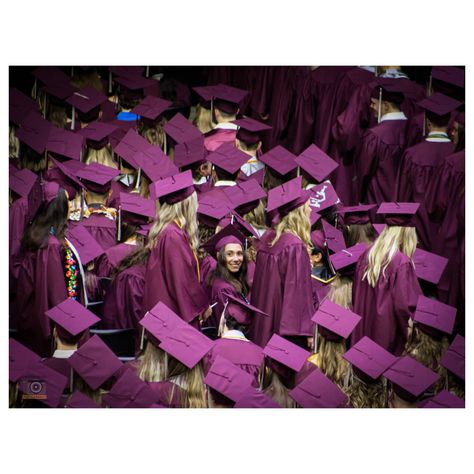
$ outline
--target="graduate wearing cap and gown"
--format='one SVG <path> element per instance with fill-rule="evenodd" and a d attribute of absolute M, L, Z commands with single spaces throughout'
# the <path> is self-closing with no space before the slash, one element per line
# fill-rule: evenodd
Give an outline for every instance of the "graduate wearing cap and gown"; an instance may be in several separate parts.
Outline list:
<path fill-rule="evenodd" d="M 368 264 L 369 254 L 376 245 L 378 241 L 385 238 L 384 231 L 376 242 L 364 252 L 357 263 L 352 290 L 353 311 L 361 316 L 362 320 L 352 333 L 351 340 L 352 346 L 364 336 L 368 337 L 396 356 L 402 355 L 407 339 L 408 321 L 413 318 L 418 298 L 422 293 L 417 277 L 412 259 L 397 249 L 384 271 L 381 269 L 374 287 L 368 282 L 368 277 L 364 277 Z M 395 226 L 412 227 L 411 220 L 419 207 L 418 203 L 383 203 L 376 213 L 384 214 L 387 226 Z"/>
<path fill-rule="evenodd" d="M 441 164 L 444 158 L 453 152 L 453 145 L 447 134 L 447 129 L 450 113 L 461 104 L 457 101 L 441 94 L 437 93 L 419 103 L 426 111 L 426 117 L 428 121 L 428 135 L 424 141 L 412 147 L 406 149 L 402 157 L 396 183 L 396 189 L 394 197 L 397 201 L 406 202 L 413 201 L 421 204 L 414 221 L 421 247 L 429 251 L 433 249 L 434 239 L 439 230 L 439 226 L 429 217 L 425 201 L 427 193 L 432 186 L 431 182 L 437 169 Z M 441 188 L 438 192 L 444 192 Z"/>
<path fill-rule="evenodd" d="M 150 310 L 158 301 L 162 301 L 187 322 L 198 327 L 198 319 L 204 312 L 208 312 L 207 317 L 211 314 L 206 295 L 201 286 L 199 263 L 197 256 L 192 248 L 182 222 L 176 219 L 166 224 L 158 235 L 151 250 L 147 266 L 143 302 L 143 312 Z M 163 202 L 171 205 L 182 201 L 195 193 L 190 170 L 157 182 L 153 188 L 152 197 L 159 198 Z"/>
<path fill-rule="evenodd" d="M 311 318 L 314 311 L 314 306 L 311 285 L 311 265 L 307 247 L 300 237 L 291 232 L 283 232 L 277 243 L 272 246 L 269 245 L 275 236 L 275 232 L 269 230 L 263 235 L 258 251 L 251 300 L 252 305 L 269 314 L 270 318 L 259 318 L 254 320 L 251 326 L 250 340 L 263 347 L 271 337 L 273 333 L 288 337 L 296 336 L 298 340 L 302 341 L 304 337 L 311 337 L 313 333 Z M 309 192 L 301 189 L 301 176 L 271 190 L 268 195 L 267 212 L 277 209 L 281 219 L 290 212 L 306 204 L 309 199 Z M 308 214 L 308 235 L 310 226 Z"/>

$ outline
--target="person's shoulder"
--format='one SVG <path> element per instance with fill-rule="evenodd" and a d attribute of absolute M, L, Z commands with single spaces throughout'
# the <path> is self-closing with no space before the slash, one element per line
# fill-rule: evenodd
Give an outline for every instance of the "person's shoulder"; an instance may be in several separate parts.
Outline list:
<path fill-rule="evenodd" d="M 400 251 L 396 251 L 392 258 L 391 263 L 391 265 L 394 270 L 397 270 L 405 266 L 413 266 L 412 261 L 407 255 Z"/>

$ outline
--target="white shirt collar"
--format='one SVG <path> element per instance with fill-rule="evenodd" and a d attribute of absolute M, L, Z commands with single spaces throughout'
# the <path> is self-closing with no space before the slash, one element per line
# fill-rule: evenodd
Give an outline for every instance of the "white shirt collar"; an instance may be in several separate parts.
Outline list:
<path fill-rule="evenodd" d="M 221 122 L 223 123 L 218 123 L 214 129 L 233 130 L 237 130 L 238 128 L 239 127 L 235 124 L 230 122 Z"/>
<path fill-rule="evenodd" d="M 312 188 L 317 186 L 317 184 L 314 184 L 310 183 L 306 185 L 305 190 L 307 190 L 312 189 Z"/>
<path fill-rule="evenodd" d="M 237 183 L 233 181 L 225 180 L 220 180 L 214 183 L 215 188 L 216 187 L 225 186 L 235 186 Z"/>
<path fill-rule="evenodd" d="M 406 115 L 402 112 L 393 112 L 385 114 L 381 117 L 380 122 L 392 120 L 407 120 L 407 119 Z"/>
<path fill-rule="evenodd" d="M 222 338 L 237 339 L 243 339 L 247 340 L 247 339 L 243 333 L 241 331 L 233 329 L 234 330 L 229 330 L 225 332 L 222 336 Z"/>
<path fill-rule="evenodd" d="M 432 142 L 451 142 L 447 133 L 446 132 L 438 131 L 432 131 L 434 132 L 429 132 L 425 140 L 425 141 Z"/>
<path fill-rule="evenodd" d="M 408 79 L 408 76 L 404 73 L 401 71 L 394 69 L 388 69 L 378 77 L 387 78 L 395 78 L 397 79 L 404 78 Z"/>
<path fill-rule="evenodd" d="M 64 350 L 56 349 L 52 356 L 53 358 L 62 359 L 66 359 L 73 355 L 76 351 L 75 349 L 73 350 Z"/>
<path fill-rule="evenodd" d="M 195 180 L 193 177 L 193 184 L 196 185 L 201 185 L 206 183 L 207 181 L 206 176 L 202 176 L 199 180 Z"/>

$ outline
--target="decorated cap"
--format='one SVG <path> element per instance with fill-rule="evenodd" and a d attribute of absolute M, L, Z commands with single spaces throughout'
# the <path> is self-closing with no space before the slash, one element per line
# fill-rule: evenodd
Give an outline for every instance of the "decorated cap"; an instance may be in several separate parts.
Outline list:
<path fill-rule="evenodd" d="M 104 250 L 101 246 L 83 224 L 79 223 L 76 223 L 68 228 L 68 238 L 76 249 L 80 257 L 82 265 L 86 265 L 104 253 Z"/>
<path fill-rule="evenodd" d="M 237 148 L 233 142 L 227 142 L 223 144 L 216 150 L 210 153 L 207 158 L 212 164 L 222 169 L 231 174 L 237 173 L 244 164 L 248 161 L 248 155 Z"/>
<path fill-rule="evenodd" d="M 328 340 L 338 341 L 340 338 L 347 339 L 358 324 L 362 318 L 357 314 L 327 299 L 326 299 L 314 314 L 311 320 L 318 325 L 319 332 Z"/>
<path fill-rule="evenodd" d="M 172 102 L 164 99 L 149 95 L 142 100 L 138 105 L 133 108 L 131 112 L 134 114 L 139 115 L 141 119 L 146 119 L 150 121 L 156 121 L 171 105 L 172 107 Z"/>
<path fill-rule="evenodd" d="M 351 267 L 355 266 L 364 252 L 365 252 L 368 247 L 367 243 L 359 243 L 351 247 L 343 249 L 337 252 L 330 256 L 331 263 L 336 271 L 340 272 Z"/>
<path fill-rule="evenodd" d="M 67 359 L 73 368 L 93 390 L 97 389 L 112 376 L 122 367 L 122 363 L 107 345 L 101 340 L 99 336 L 95 335 L 84 344 Z"/>
<path fill-rule="evenodd" d="M 346 247 L 344 237 L 342 232 L 330 224 L 323 218 L 321 221 L 324 234 L 326 239 L 327 245 L 330 250 L 335 253 L 341 251 Z"/>
<path fill-rule="evenodd" d="M 149 149 L 152 145 L 144 138 L 140 135 L 134 130 L 130 129 L 117 145 L 114 147 L 114 152 L 133 167 L 136 169 L 139 167 L 136 162 L 134 156 L 139 152 L 143 152 Z"/>
<path fill-rule="evenodd" d="M 458 108 L 462 103 L 450 97 L 438 92 L 437 92 L 432 95 L 428 97 L 417 103 L 418 106 L 431 113 L 438 117 L 442 117 L 447 116 L 452 112 Z"/>
<path fill-rule="evenodd" d="M 428 400 L 428 402 L 422 408 L 465 408 L 465 401 L 452 393 L 445 389 L 440 392 L 434 397 Z"/>
<path fill-rule="evenodd" d="M 448 348 L 444 354 L 440 361 L 440 365 L 446 368 L 450 372 L 460 379 L 464 381 L 465 379 L 465 339 L 462 335 L 457 334 L 453 341 Z"/>
<path fill-rule="evenodd" d="M 204 146 L 204 135 L 196 138 L 177 144 L 174 151 L 174 164 L 180 168 L 188 167 L 192 165 L 195 167 L 203 163 L 207 160 L 207 152 Z"/>
<path fill-rule="evenodd" d="M 202 248 L 206 250 L 212 256 L 217 259 L 217 255 L 219 251 L 223 249 L 228 244 L 236 244 L 241 245 L 243 251 L 247 246 L 247 242 L 246 238 L 237 228 L 237 227 L 229 223 L 227 226 L 211 237 L 202 245 Z"/>
<path fill-rule="evenodd" d="M 123 220 L 133 225 L 137 225 L 147 223 L 149 218 L 154 218 L 156 214 L 155 200 L 144 198 L 137 194 L 121 192 L 119 196 L 119 211 Z"/>
<path fill-rule="evenodd" d="M 270 212 L 278 208 L 279 217 L 283 217 L 293 210 L 303 205 L 309 200 L 311 193 L 302 189 L 301 185 L 302 183 L 302 178 L 300 176 L 270 190 L 268 194 L 267 208 L 266 211 Z"/>
<path fill-rule="evenodd" d="M 100 149 L 106 146 L 109 142 L 109 137 L 116 131 L 118 127 L 113 124 L 95 121 L 90 123 L 85 127 L 80 129 L 76 133 L 82 136 L 86 139 L 86 144 L 89 148 L 96 149 Z"/>
<path fill-rule="evenodd" d="M 302 408 L 341 408 L 346 406 L 347 402 L 347 397 L 332 381 L 323 374 L 319 368 L 316 368 L 299 383 L 294 389 L 289 392 L 289 396 L 299 404 Z"/>
<path fill-rule="evenodd" d="M 164 335 L 159 346 L 163 350 L 171 355 L 191 370 L 213 347 L 213 341 L 192 326 L 188 324 L 187 325 L 179 326 L 169 333 Z"/>
<path fill-rule="evenodd" d="M 363 380 L 370 383 L 375 381 L 391 366 L 399 359 L 365 335 L 343 355 L 343 358 L 352 364 L 354 372 Z"/>
<path fill-rule="evenodd" d="M 248 91 L 240 89 L 223 84 L 219 84 L 212 90 L 213 96 L 213 101 L 214 107 L 226 113 L 231 114 L 236 114 L 238 111 L 241 104 L 244 99 L 248 94 Z"/>
<path fill-rule="evenodd" d="M 262 132 L 269 131 L 272 127 L 251 118 L 244 118 L 233 121 L 239 128 L 235 137 L 240 140 L 249 145 L 253 145 L 258 143 L 261 139 Z"/>
<path fill-rule="evenodd" d="M 26 116 L 32 111 L 37 111 L 37 105 L 35 101 L 31 98 L 27 96 L 15 88 L 9 88 L 9 120 L 16 125 L 21 125 Z"/>
<path fill-rule="evenodd" d="M 240 397 L 236 402 L 233 408 L 282 408 L 279 404 L 259 390 L 249 385 L 243 392 Z"/>
<path fill-rule="evenodd" d="M 168 204 L 173 204 L 182 201 L 191 195 L 195 190 L 193 183 L 191 170 L 190 170 L 177 174 L 155 182 L 150 185 L 150 194 L 153 199 L 158 199 Z"/>
<path fill-rule="evenodd" d="M 178 168 L 158 146 L 150 146 L 150 147 L 133 155 L 133 160 L 136 167 L 140 168 L 150 181 L 154 182 L 179 174 Z"/>
<path fill-rule="evenodd" d="M 71 298 L 68 298 L 44 313 L 59 326 L 58 330 L 58 334 L 61 339 L 62 331 L 65 331 L 67 336 L 77 336 L 87 329 L 100 321 L 98 317 L 78 302 Z"/>
<path fill-rule="evenodd" d="M 260 186 L 256 180 L 251 179 L 247 181 L 238 183 L 236 184 L 238 185 L 226 187 L 223 191 L 231 202 L 233 206 L 239 214 L 244 215 L 253 210 L 259 203 L 260 199 L 264 198 L 267 194 L 264 189 Z"/>
<path fill-rule="evenodd" d="M 87 190 L 101 194 L 105 194 L 109 190 L 113 179 L 121 173 L 117 169 L 99 164 L 94 162 L 88 165 L 83 169 L 79 170 L 75 176 L 80 177 Z"/>
<path fill-rule="evenodd" d="M 376 207 L 376 204 L 361 204 L 354 206 L 345 206 L 338 209 L 337 213 L 343 216 L 344 225 L 363 225 L 371 222 L 370 215 L 369 211 Z"/>
<path fill-rule="evenodd" d="M 263 349 L 263 353 L 267 356 L 288 367 L 296 372 L 300 371 L 303 366 L 310 355 L 310 353 L 304 349 L 276 334 L 274 334 Z"/>
<path fill-rule="evenodd" d="M 49 133 L 46 147 L 49 153 L 54 153 L 63 157 L 73 159 L 79 161 L 81 160 L 83 146 L 84 144 L 84 137 L 68 130 L 62 129 L 52 126 Z"/>
<path fill-rule="evenodd" d="M 450 66 L 434 66 L 432 69 L 432 77 L 437 80 L 453 85 L 460 88 L 465 88 L 465 73 L 464 69 L 458 67 Z"/>
<path fill-rule="evenodd" d="M 73 106 L 78 113 L 79 120 L 82 122 L 91 122 L 99 118 L 100 106 L 107 101 L 107 96 L 103 93 L 92 87 L 87 87 L 77 91 L 73 92 L 66 101 L 69 104 Z"/>
<path fill-rule="evenodd" d="M 418 278 L 434 284 L 438 284 L 445 269 L 448 263 L 448 259 L 439 255 L 417 248 L 414 253 L 412 259 L 415 267 L 415 271 Z"/>
<path fill-rule="evenodd" d="M 25 168 L 17 171 L 9 176 L 9 188 L 21 197 L 28 196 L 34 185 L 38 177 L 35 173 L 30 170 Z"/>
<path fill-rule="evenodd" d="M 101 408 L 93 400 L 81 392 L 76 389 L 69 398 L 64 408 Z"/>
<path fill-rule="evenodd" d="M 326 180 L 321 183 L 314 186 L 310 188 L 310 205 L 315 212 L 320 213 L 325 210 L 339 203 L 340 200 L 332 184 L 329 180 Z"/>
<path fill-rule="evenodd" d="M 401 398 L 412 403 L 414 402 L 439 379 L 439 375 L 423 365 L 410 356 L 402 356 L 383 373 L 384 377 L 392 383 L 393 390 Z"/>
<path fill-rule="evenodd" d="M 302 169 L 312 178 L 317 182 L 321 182 L 327 178 L 339 165 L 316 145 L 312 144 L 301 153 L 301 154 L 297 156 L 295 160 L 298 166 Z"/>
<path fill-rule="evenodd" d="M 245 301 L 241 298 L 229 294 L 224 297 L 228 300 L 224 310 L 226 316 L 230 316 L 234 318 L 239 324 L 249 325 L 252 321 L 254 313 L 260 316 L 268 317 L 269 315 L 252 305 Z"/>
<path fill-rule="evenodd" d="M 266 152 L 258 159 L 278 175 L 282 177 L 297 169 L 296 156 L 295 155 L 283 147 L 279 145 Z"/>
<path fill-rule="evenodd" d="M 16 135 L 19 141 L 27 145 L 40 155 L 45 151 L 50 131 L 53 126 L 41 116 L 39 114 L 36 110 L 31 110 L 26 116 L 23 121 L 20 128 L 16 131 Z"/>
<path fill-rule="evenodd" d="M 231 400 L 236 401 L 244 395 L 245 391 L 253 384 L 253 377 L 248 373 L 238 367 L 220 355 L 217 355 L 207 374 L 204 379 L 204 383 Z"/>
<path fill-rule="evenodd" d="M 148 408 L 157 401 L 157 395 L 149 385 L 138 377 L 132 369 L 128 368 L 122 374 L 115 383 L 107 394 L 103 398 L 103 402 L 108 406 L 112 408 Z"/>
<path fill-rule="evenodd" d="M 166 134 L 169 135 L 174 143 L 172 144 L 177 144 L 189 141 L 193 139 L 201 137 L 202 135 L 198 128 L 197 128 L 187 119 L 181 114 L 177 113 L 170 121 L 165 124 L 163 128 Z"/>
<path fill-rule="evenodd" d="M 457 309 L 433 299 L 420 295 L 418 298 L 415 314 L 412 321 L 416 322 L 423 331 L 436 336 L 443 335 L 448 335 L 452 334 L 455 322 Z"/>
<path fill-rule="evenodd" d="M 41 360 L 41 357 L 14 339 L 10 338 L 9 341 L 9 382 L 17 382 L 29 366 Z"/>
<path fill-rule="evenodd" d="M 391 226 L 413 227 L 412 218 L 416 213 L 420 205 L 419 203 L 415 203 L 409 202 L 410 203 L 394 202 L 389 203 L 383 201 L 380 205 L 376 213 L 384 215 L 386 225 Z"/>

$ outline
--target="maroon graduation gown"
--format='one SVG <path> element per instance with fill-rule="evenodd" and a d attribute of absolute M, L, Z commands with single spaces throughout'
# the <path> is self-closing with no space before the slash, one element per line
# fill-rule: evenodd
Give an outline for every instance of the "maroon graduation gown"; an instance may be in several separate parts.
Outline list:
<path fill-rule="evenodd" d="M 116 221 L 109 219 L 104 215 L 96 214 L 92 214 L 88 217 L 76 223 L 71 221 L 68 223 L 72 227 L 81 223 L 83 224 L 103 249 L 105 250 L 117 244 L 116 237 L 117 230 L 116 227 Z"/>
<path fill-rule="evenodd" d="M 311 266 L 309 256 L 305 245 L 298 237 L 290 233 L 284 233 L 276 244 L 270 248 L 268 244 L 274 236 L 274 231 L 267 231 L 261 241 L 258 251 L 251 300 L 251 304 L 270 315 L 269 317 L 261 317 L 255 318 L 251 327 L 250 339 L 263 348 L 274 333 L 284 336 L 311 336 L 313 324 L 311 320 L 314 310 L 311 281 Z"/>
<path fill-rule="evenodd" d="M 362 280 L 363 275 L 366 268 L 369 249 L 367 249 L 360 259 L 357 265 L 353 285 L 353 311 L 362 317 L 362 319 L 351 334 L 351 346 L 363 337 L 367 336 L 396 356 L 402 355 L 407 337 L 408 322 L 409 318 L 413 318 L 418 298 L 422 293 L 413 265 L 409 258 L 398 250 L 383 274 L 381 273 L 375 288 L 369 285 L 366 279 Z"/>
<path fill-rule="evenodd" d="M 204 143 L 205 148 L 210 152 L 217 150 L 222 144 L 229 142 L 234 142 L 236 138 L 237 130 L 231 130 L 227 129 L 215 128 L 205 134 Z"/>
<path fill-rule="evenodd" d="M 229 337 L 222 337 L 215 341 L 213 347 L 203 360 L 204 373 L 207 374 L 217 356 L 222 356 L 249 374 L 253 377 L 252 385 L 257 388 L 259 387 L 259 378 L 264 356 L 261 347 L 248 340 Z"/>
<path fill-rule="evenodd" d="M 13 202 L 9 208 L 9 235 L 10 269 L 11 275 L 15 280 L 18 276 L 18 264 L 21 257 L 21 241 L 27 224 L 28 204 L 27 197 L 21 197 Z"/>
<path fill-rule="evenodd" d="M 135 245 L 123 243 L 120 243 L 107 249 L 103 255 L 98 258 L 95 274 L 99 277 L 109 277 L 121 261 L 138 247 Z"/>
<path fill-rule="evenodd" d="M 103 329 L 119 329 L 134 328 L 138 331 L 140 328 L 139 322 L 145 314 L 142 310 L 146 265 L 134 265 L 117 274 L 110 284 L 105 294 L 102 321 L 101 325 Z"/>
<path fill-rule="evenodd" d="M 13 321 L 19 332 L 21 342 L 42 357 L 51 356 L 51 326 L 50 321 L 45 312 L 63 301 L 67 298 L 67 292 L 64 271 L 64 259 L 61 244 L 55 237 L 51 236 L 46 246 L 36 251 L 30 251 L 26 252 L 21 262 L 18 279 L 18 287 L 21 291 L 21 297 L 17 297 Z"/>
<path fill-rule="evenodd" d="M 356 175 L 357 177 L 355 195 L 358 202 L 379 204 L 383 202 L 391 201 L 394 191 L 398 168 L 405 145 L 405 138 L 406 120 L 386 120 L 367 130 L 363 135 L 354 158 Z"/>
<path fill-rule="evenodd" d="M 212 326 L 218 327 L 222 313 L 224 309 L 227 298 L 230 295 L 237 298 L 242 298 L 231 283 L 221 278 L 215 278 L 211 285 L 210 292 L 210 304 L 218 303 L 213 308 L 213 313 L 209 320 L 207 325 Z"/>
<path fill-rule="evenodd" d="M 185 391 L 179 386 L 170 381 L 164 381 L 160 382 L 148 382 L 149 387 L 154 391 L 157 396 L 157 403 L 162 405 L 168 408 L 184 408 L 184 405 L 181 400 L 183 395 L 185 395 Z"/>
<path fill-rule="evenodd" d="M 200 283 L 200 278 L 197 260 L 190 246 L 185 230 L 178 227 L 176 223 L 172 222 L 167 225 L 158 236 L 155 247 L 151 251 L 146 270 L 143 303 L 143 314 L 161 301 L 187 322 L 193 321 L 197 324 L 197 318 L 208 306 L 207 297 Z"/>
<path fill-rule="evenodd" d="M 400 202 L 420 202 L 420 207 L 413 219 L 421 248 L 432 251 L 433 238 L 438 231 L 439 225 L 432 221 L 428 214 L 425 203 L 425 198 L 436 170 L 446 156 L 452 153 L 453 145 L 451 142 L 430 142 L 425 140 L 417 145 L 406 149 L 402 157 L 397 179 L 395 199 Z"/>

